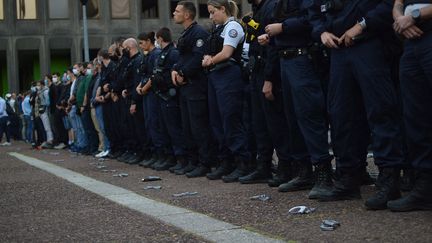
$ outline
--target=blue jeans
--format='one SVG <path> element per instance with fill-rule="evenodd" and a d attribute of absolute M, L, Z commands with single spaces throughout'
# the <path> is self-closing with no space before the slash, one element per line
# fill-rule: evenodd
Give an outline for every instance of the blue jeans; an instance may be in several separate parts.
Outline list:
<path fill-rule="evenodd" d="M 104 151 L 109 150 L 110 148 L 110 143 L 108 138 L 106 134 L 105 126 L 103 116 L 103 109 L 101 105 L 99 105 L 95 107 L 95 111 L 97 120 L 99 125 L 100 131 L 102 132 L 104 141 Z"/>
<path fill-rule="evenodd" d="M 71 123 L 72 129 L 74 130 L 75 134 L 76 145 L 78 148 L 82 148 L 86 147 L 88 143 L 80 116 L 76 115 L 77 107 L 74 105 L 69 113 L 69 119 Z"/>
<path fill-rule="evenodd" d="M 24 119 L 25 135 L 25 140 L 29 142 L 33 142 L 33 121 L 30 115 L 24 115 Z"/>

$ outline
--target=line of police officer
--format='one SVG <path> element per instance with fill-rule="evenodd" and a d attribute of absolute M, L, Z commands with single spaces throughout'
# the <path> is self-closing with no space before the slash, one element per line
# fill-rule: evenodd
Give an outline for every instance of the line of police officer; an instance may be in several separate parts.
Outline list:
<path fill-rule="evenodd" d="M 270 186 L 278 186 L 281 192 L 310 189 L 309 198 L 325 201 L 359 199 L 360 185 L 365 183 L 365 164 L 369 143 L 380 171 L 377 183 L 378 192 L 365 202 L 368 209 L 383 209 L 388 207 L 396 211 L 419 209 L 432 209 L 432 200 L 429 192 L 432 187 L 430 117 L 422 113 L 430 102 L 424 93 L 430 89 L 431 37 L 430 1 L 406 1 L 405 7 L 414 7 L 421 3 L 423 8 L 421 24 L 414 21 L 412 12 L 404 13 L 403 1 L 396 0 L 397 9 L 402 4 L 401 12 L 394 11 L 396 21 L 392 29 L 392 2 L 377 0 L 251 0 L 253 14 L 243 18 L 244 29 L 235 19 L 239 9 L 231 0 L 209 0 L 208 5 L 210 18 L 216 25 L 211 34 L 195 22 L 196 8 L 192 2 L 179 1 L 174 13 L 174 21 L 184 27 L 176 48 L 172 42 L 170 30 L 162 27 L 155 35 L 161 49 L 154 47 L 154 32 L 144 33 L 138 37 L 139 45 L 135 39 L 123 40 L 100 54 L 105 63 L 101 76 L 104 98 L 104 116 L 111 146 L 112 157 L 121 161 L 194 177 L 206 176 L 210 179 L 221 179 L 226 182 L 257 183 L 268 182 Z M 400 103 L 390 61 L 400 58 L 386 48 L 399 45 L 393 29 L 411 41 L 405 41 L 411 51 L 402 58 L 401 76 L 408 152 L 406 157 Z M 401 199 L 399 185 L 400 169 L 407 167 L 411 161 L 419 173 L 411 194 Z M 243 117 L 245 100 L 244 91 L 249 86 L 252 123 L 255 141 L 249 139 Z M 245 84 L 241 68 L 241 56 L 245 39 L 249 46 L 249 84 Z M 329 153 L 328 136 L 329 124 L 331 129 L 333 151 L 336 161 L 336 174 L 332 169 L 333 156 Z M 275 177 L 272 172 L 272 156 L 275 149 L 279 159 Z M 425 59 L 421 70 L 417 66 L 416 55 Z M 415 22 L 408 23 L 396 19 L 402 16 Z M 418 54 L 417 44 L 428 54 Z M 256 144 L 256 153 L 251 154 L 252 143 Z M 410 83 L 410 79 L 417 79 L 417 84 Z M 142 48 L 146 55 L 141 54 L 137 48 Z M 424 94 L 419 98 L 416 91 Z M 326 49 L 316 43 L 325 44 Z"/>

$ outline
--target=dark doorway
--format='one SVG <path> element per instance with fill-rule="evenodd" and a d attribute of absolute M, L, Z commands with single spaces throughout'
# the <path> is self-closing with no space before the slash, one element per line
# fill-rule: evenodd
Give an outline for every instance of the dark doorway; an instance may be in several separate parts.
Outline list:
<path fill-rule="evenodd" d="M 40 65 L 39 58 L 39 50 L 18 50 L 18 68 L 19 90 L 26 90 L 30 88 L 33 81 L 37 81 L 41 79 Z"/>

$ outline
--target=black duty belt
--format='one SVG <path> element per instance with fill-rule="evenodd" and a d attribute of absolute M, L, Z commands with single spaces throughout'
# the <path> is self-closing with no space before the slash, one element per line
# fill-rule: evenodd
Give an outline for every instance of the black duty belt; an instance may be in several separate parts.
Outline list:
<path fill-rule="evenodd" d="M 287 58 L 289 59 L 294 58 L 300 56 L 309 55 L 310 51 L 309 52 L 309 48 L 290 48 L 288 49 L 280 50 L 279 53 L 279 57 L 283 58 Z"/>
<path fill-rule="evenodd" d="M 232 60 L 227 60 L 229 61 L 226 61 L 216 64 L 209 68 L 209 72 L 211 72 L 219 70 L 229 66 L 239 65 L 238 64 L 236 61 Z"/>

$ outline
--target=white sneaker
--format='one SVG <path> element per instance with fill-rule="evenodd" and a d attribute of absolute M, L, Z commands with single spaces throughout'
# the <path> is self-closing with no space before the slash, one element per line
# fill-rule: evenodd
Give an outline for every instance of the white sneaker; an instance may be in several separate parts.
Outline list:
<path fill-rule="evenodd" d="M 102 151 L 94 156 L 97 158 L 101 158 L 103 156 L 104 152 L 105 151 Z"/>
<path fill-rule="evenodd" d="M 53 148 L 56 149 L 60 150 L 65 148 L 67 146 L 63 143 L 62 143 L 58 144 L 58 145 Z"/>
<path fill-rule="evenodd" d="M 107 151 L 104 151 L 102 156 L 100 157 L 102 158 L 106 157 L 110 152 L 110 150 L 105 150 Z"/>
<path fill-rule="evenodd" d="M 11 146 L 11 143 L 9 142 L 5 142 L 1 144 L 0 145 L 1 146 Z"/>

